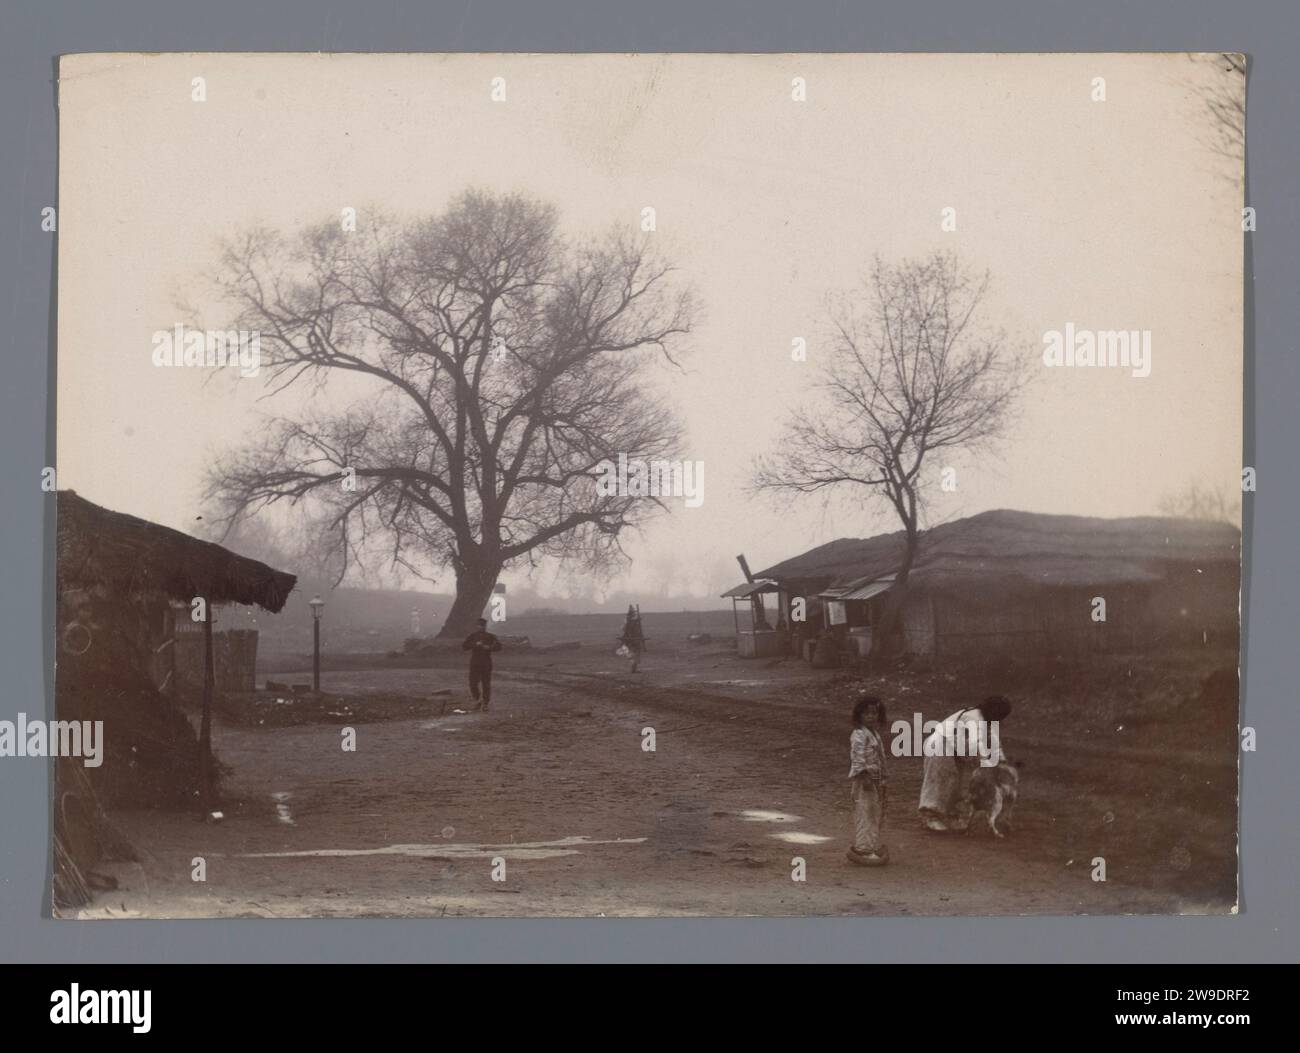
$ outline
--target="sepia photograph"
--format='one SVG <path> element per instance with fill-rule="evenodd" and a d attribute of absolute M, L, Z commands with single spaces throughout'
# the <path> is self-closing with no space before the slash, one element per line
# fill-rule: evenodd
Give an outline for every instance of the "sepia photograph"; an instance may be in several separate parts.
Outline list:
<path fill-rule="evenodd" d="M 35 704 L 0 721 L 0 754 L 52 758 L 51 910 L 58 919 L 1230 915 L 1238 912 L 1239 758 L 1255 744 L 1240 718 L 1242 502 L 1256 482 L 1243 457 L 1245 371 L 1246 57 L 1234 52 L 998 54 L 69 53 L 58 60 L 56 459 L 41 482 L 56 506 L 52 715 Z"/>

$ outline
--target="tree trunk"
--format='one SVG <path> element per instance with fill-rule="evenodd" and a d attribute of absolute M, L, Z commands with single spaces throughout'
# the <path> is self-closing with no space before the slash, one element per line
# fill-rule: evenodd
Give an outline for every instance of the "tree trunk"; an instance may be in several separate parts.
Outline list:
<path fill-rule="evenodd" d="M 456 573 L 456 593 L 454 601 L 445 621 L 436 638 L 441 639 L 462 638 L 475 630 L 477 619 L 488 616 L 484 613 L 501 570 L 500 564 L 484 562 L 464 565 Z"/>
<path fill-rule="evenodd" d="M 903 639 L 900 630 L 901 615 L 906 598 L 908 580 L 919 546 L 919 535 L 909 532 L 902 564 L 896 572 L 894 585 L 889 591 L 888 597 L 878 630 L 873 632 L 873 665 L 895 657 L 903 651 Z"/>

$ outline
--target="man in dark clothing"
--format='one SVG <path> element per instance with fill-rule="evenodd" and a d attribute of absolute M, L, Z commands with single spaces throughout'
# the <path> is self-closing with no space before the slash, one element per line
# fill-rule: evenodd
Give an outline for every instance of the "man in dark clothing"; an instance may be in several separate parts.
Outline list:
<path fill-rule="evenodd" d="M 624 627 L 620 639 L 621 644 L 627 649 L 630 660 L 631 672 L 636 673 L 640 658 L 645 648 L 645 641 L 638 607 L 629 605 Z"/>
<path fill-rule="evenodd" d="M 480 618 L 478 622 L 478 629 L 467 637 L 461 649 L 471 652 L 469 668 L 469 684 L 471 696 L 475 701 L 479 701 L 481 692 L 483 709 L 487 709 L 490 703 L 492 670 L 492 653 L 501 650 L 501 643 L 496 636 L 488 632 L 486 619 Z"/>

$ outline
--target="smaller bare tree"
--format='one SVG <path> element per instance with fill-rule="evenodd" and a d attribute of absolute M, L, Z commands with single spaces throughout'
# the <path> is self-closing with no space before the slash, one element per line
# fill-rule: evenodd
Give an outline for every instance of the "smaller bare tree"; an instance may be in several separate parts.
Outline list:
<path fill-rule="evenodd" d="M 977 317 L 989 287 L 989 275 L 975 276 L 964 271 L 952 255 L 937 253 L 929 258 L 892 265 L 877 261 L 859 293 L 839 301 L 831 310 L 832 339 L 821 371 L 819 404 L 798 411 L 787 423 L 780 453 L 758 460 L 753 487 L 760 491 L 802 494 L 850 489 L 870 502 L 884 502 L 900 522 L 906 542 L 880 633 L 882 648 L 887 654 L 909 577 L 921 543 L 926 494 L 923 472 L 941 451 L 973 451 L 1003 435 L 1025 375 L 1002 335 L 984 328 Z"/>
<path fill-rule="evenodd" d="M 1223 491 L 1192 481 L 1181 490 L 1167 494 L 1159 502 L 1158 509 L 1163 516 L 1228 523 L 1239 525 L 1239 507 L 1234 509 Z"/>
<path fill-rule="evenodd" d="M 1247 60 L 1244 54 L 1237 53 L 1207 53 L 1189 55 L 1200 73 L 1195 90 L 1202 100 L 1210 123 L 1204 134 L 1206 146 L 1238 167 L 1245 162 Z M 1233 179 L 1240 178 L 1240 166 L 1233 170 Z"/>

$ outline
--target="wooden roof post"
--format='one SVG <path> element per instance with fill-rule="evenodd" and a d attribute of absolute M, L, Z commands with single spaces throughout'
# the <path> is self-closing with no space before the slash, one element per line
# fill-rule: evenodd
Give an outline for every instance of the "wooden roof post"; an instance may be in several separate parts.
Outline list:
<path fill-rule="evenodd" d="M 203 626 L 204 646 L 204 674 L 202 698 L 202 710 L 199 740 L 200 758 L 200 802 L 205 815 L 212 808 L 211 762 L 211 714 L 214 686 L 214 661 L 212 624 L 213 608 L 211 603 L 206 603 Z"/>

